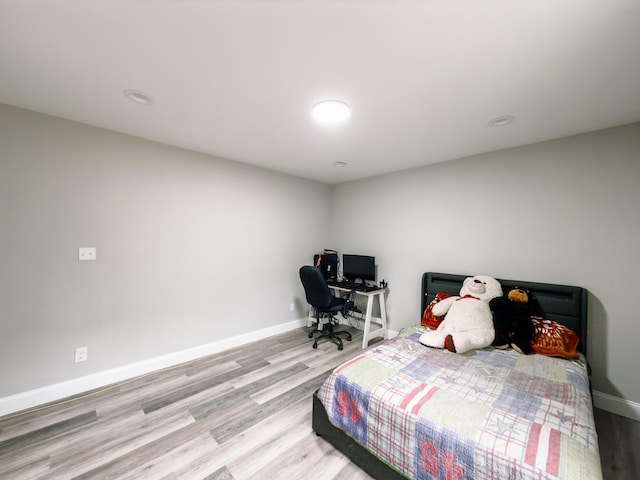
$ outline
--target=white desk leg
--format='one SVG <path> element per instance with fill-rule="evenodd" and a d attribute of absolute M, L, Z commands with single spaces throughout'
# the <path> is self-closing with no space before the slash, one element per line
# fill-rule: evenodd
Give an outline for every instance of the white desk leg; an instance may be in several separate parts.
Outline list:
<path fill-rule="evenodd" d="M 309 308 L 307 320 L 307 327 L 308 327 L 312 326 L 314 322 L 313 321 L 314 318 L 312 314 L 313 312 L 313 307 L 310 306 Z"/>
<path fill-rule="evenodd" d="M 373 303 L 373 299 L 374 295 L 368 295 L 367 305 L 366 309 L 365 322 L 363 336 L 363 342 L 362 347 L 363 349 L 367 348 L 368 344 L 369 336 L 371 329 L 372 309 Z"/>
<path fill-rule="evenodd" d="M 388 337 L 387 323 L 385 293 L 384 291 L 372 295 L 368 295 L 368 297 L 363 336 L 363 349 L 367 348 L 370 339 L 380 336 L 386 340 Z M 375 321 L 380 323 L 380 327 L 371 332 L 372 312 L 373 300 L 375 296 L 378 296 L 380 309 L 380 318 Z"/>
<path fill-rule="evenodd" d="M 387 321 L 386 314 L 386 304 L 384 291 L 378 295 L 379 299 L 379 305 L 380 309 L 381 321 L 383 332 L 383 339 L 388 339 Z"/>
<path fill-rule="evenodd" d="M 317 330 L 323 330 L 324 321 L 322 323 L 322 319 L 315 316 L 313 314 L 314 309 L 310 306 L 308 315 L 307 320 L 307 327 L 311 327 L 313 324 L 317 322 Z"/>

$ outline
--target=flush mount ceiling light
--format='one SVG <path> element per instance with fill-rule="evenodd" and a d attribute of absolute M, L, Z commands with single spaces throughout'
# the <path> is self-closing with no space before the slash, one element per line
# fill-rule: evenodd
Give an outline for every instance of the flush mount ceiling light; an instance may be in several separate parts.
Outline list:
<path fill-rule="evenodd" d="M 348 165 L 347 162 L 341 161 L 337 161 L 332 164 L 333 167 L 340 168 L 346 167 Z"/>
<path fill-rule="evenodd" d="M 493 127 L 500 127 L 508 125 L 514 122 L 515 121 L 515 117 L 511 115 L 502 115 L 504 116 L 500 116 L 493 119 L 488 122 L 488 126 Z"/>
<path fill-rule="evenodd" d="M 155 103 L 154 99 L 149 95 L 141 91 L 132 89 L 128 89 L 123 91 L 123 93 L 127 98 L 136 103 L 142 105 L 150 105 Z"/>
<path fill-rule="evenodd" d="M 350 108 L 345 102 L 334 100 L 328 100 L 319 102 L 312 107 L 312 114 L 315 120 L 324 124 L 336 124 L 344 122 L 350 115 Z"/>

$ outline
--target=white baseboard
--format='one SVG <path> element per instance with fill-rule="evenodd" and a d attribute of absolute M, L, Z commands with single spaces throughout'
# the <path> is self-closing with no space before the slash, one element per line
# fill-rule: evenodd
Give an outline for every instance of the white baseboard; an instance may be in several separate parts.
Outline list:
<path fill-rule="evenodd" d="M 224 351 L 295 329 L 306 325 L 306 318 L 292 321 L 192 348 L 93 374 L 6 397 L 0 399 L 0 417 L 72 396 L 129 379 L 158 370 L 194 360 L 198 358 Z"/>
<path fill-rule="evenodd" d="M 638 403 L 600 392 L 594 390 L 593 397 L 594 406 L 603 410 L 632 419 L 636 421 L 640 421 L 640 403 Z"/>

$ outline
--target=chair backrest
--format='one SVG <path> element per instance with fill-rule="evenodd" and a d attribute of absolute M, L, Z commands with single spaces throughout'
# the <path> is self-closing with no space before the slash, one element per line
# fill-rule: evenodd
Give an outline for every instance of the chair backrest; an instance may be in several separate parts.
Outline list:
<path fill-rule="evenodd" d="M 328 307 L 332 304 L 333 296 L 329 288 L 322 272 L 319 268 L 311 266 L 302 266 L 299 272 L 301 281 L 304 288 L 307 301 L 310 305 L 319 308 L 324 308 Z"/>

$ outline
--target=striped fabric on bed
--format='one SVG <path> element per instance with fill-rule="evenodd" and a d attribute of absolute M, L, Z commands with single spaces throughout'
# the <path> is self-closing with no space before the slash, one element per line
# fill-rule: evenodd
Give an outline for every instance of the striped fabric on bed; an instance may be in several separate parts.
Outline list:
<path fill-rule="evenodd" d="M 601 479 L 601 471 L 585 362 L 581 359 L 573 361 L 492 349 L 477 350 L 461 355 L 422 346 L 417 341 L 424 328 L 418 326 L 406 330 L 398 337 L 353 359 L 337 368 L 320 390 L 319 395 L 333 424 L 342 429 L 382 460 L 410 478 L 422 479 Z"/>

